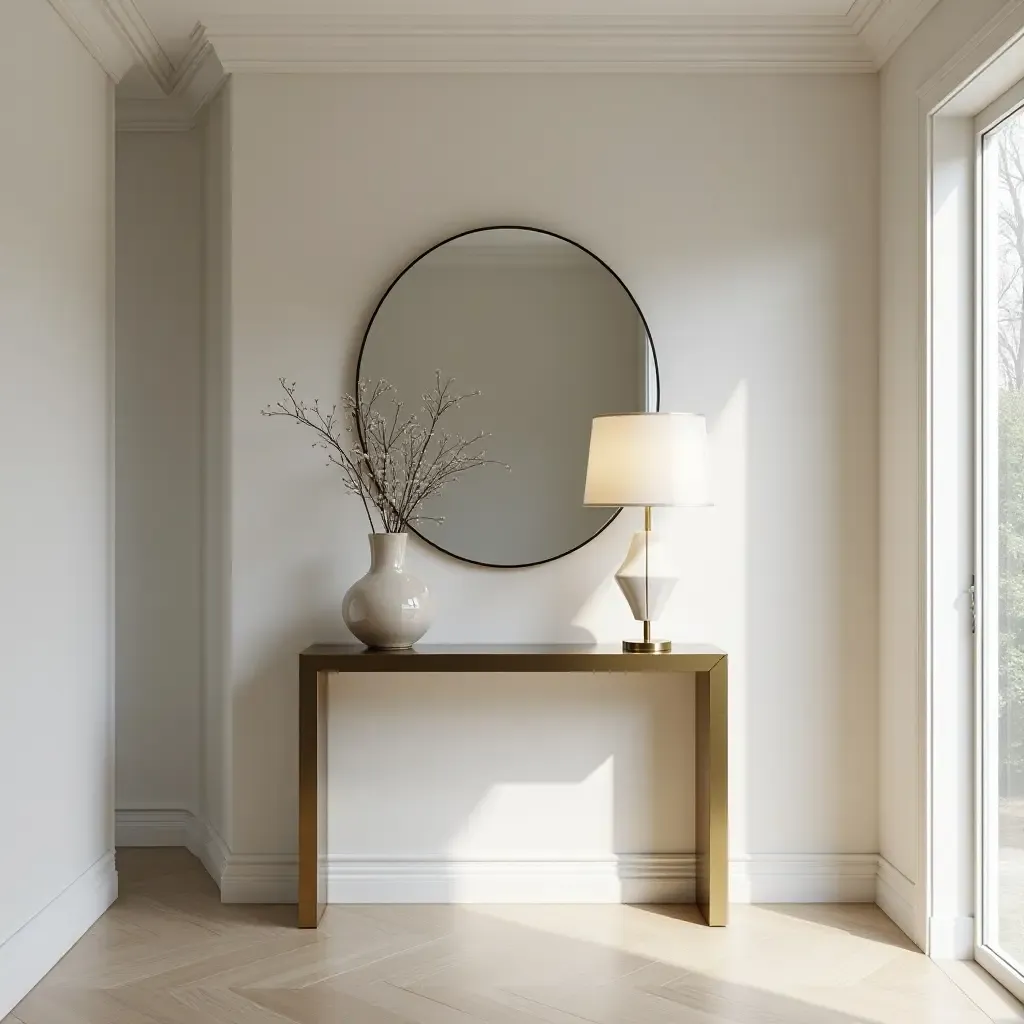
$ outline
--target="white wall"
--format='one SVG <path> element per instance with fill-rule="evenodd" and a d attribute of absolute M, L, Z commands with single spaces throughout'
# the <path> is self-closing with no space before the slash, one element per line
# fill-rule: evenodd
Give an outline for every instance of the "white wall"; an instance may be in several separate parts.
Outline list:
<path fill-rule="evenodd" d="M 230 496 L 222 517 L 230 548 L 226 655 L 220 664 L 229 719 L 228 842 L 235 853 L 289 856 L 296 846 L 296 652 L 312 640 L 343 639 L 341 595 L 368 563 L 362 512 L 295 433 L 258 415 L 283 374 L 324 395 L 349 387 L 364 325 L 385 284 L 417 252 L 453 231 L 496 221 L 536 224 L 575 238 L 605 258 L 631 287 L 650 324 L 662 367 L 663 407 L 709 415 L 717 505 L 713 511 L 666 512 L 660 522 L 674 537 L 685 578 L 662 626 L 674 638 L 713 641 L 731 653 L 731 848 L 734 856 L 872 853 L 877 850 L 877 349 L 878 81 L 870 76 L 234 76 L 230 97 L 230 211 L 228 365 Z M 418 679 L 375 678 L 338 684 L 332 700 L 332 853 L 360 857 L 575 855 L 686 849 L 691 845 L 690 699 L 653 680 Z M 439 613 L 430 641 L 618 640 L 634 627 L 611 578 L 638 517 L 625 513 L 609 531 L 575 556 L 526 572 L 477 571 L 414 546 L 412 565 L 435 588 Z"/>
<path fill-rule="evenodd" d="M 200 802 L 201 736 L 201 696 L 203 329 L 202 132 L 116 134 L 116 321 L 117 685 L 117 809 L 198 811 Z M 124 829 L 122 816 L 121 841 L 132 834 Z"/>
<path fill-rule="evenodd" d="M 113 859 L 113 737 L 111 534 L 111 293 L 112 87 L 101 70 L 49 5 L 33 0 L 8 0 L 0 6 L 0 135 L 5 139 L 0 170 L 0 333 L 4 371 L 0 380 L 0 464 L 4 468 L 0 501 L 0 803 L 4 841 L 0 846 L 0 1018 L 49 968 L 117 895 Z"/>
<path fill-rule="evenodd" d="M 925 702 L 924 651 L 924 507 L 923 503 L 925 342 L 922 315 L 925 287 L 924 177 L 921 155 L 923 122 L 918 90 L 1004 6 L 1002 0 L 943 0 L 899 49 L 881 74 L 881 160 L 882 174 L 880 410 L 880 564 L 879 847 L 892 888 L 888 909 L 920 944 L 925 942 L 925 771 L 923 726 Z"/>

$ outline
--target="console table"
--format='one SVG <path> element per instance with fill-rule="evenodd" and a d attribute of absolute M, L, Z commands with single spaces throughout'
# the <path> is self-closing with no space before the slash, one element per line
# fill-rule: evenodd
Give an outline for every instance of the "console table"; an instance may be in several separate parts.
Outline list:
<path fill-rule="evenodd" d="M 697 902 L 708 926 L 726 925 L 728 900 L 727 801 L 728 768 L 727 687 L 727 655 L 713 647 L 679 646 L 663 654 L 622 653 L 621 648 L 567 645 L 425 646 L 403 651 L 377 651 L 350 645 L 313 645 L 300 654 L 299 733 L 299 837 L 298 926 L 316 929 L 326 906 L 327 776 L 328 683 L 330 675 L 382 672 L 441 673 L 529 673 L 533 672 L 582 673 L 678 673 L 687 684 L 693 675 L 696 687 L 695 730 L 696 785 L 695 812 Z"/>

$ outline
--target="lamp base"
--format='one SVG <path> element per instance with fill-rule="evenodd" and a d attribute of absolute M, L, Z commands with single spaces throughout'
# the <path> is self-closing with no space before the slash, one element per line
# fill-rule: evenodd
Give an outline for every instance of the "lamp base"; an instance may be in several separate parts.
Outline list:
<path fill-rule="evenodd" d="M 668 640 L 624 640 L 622 645 L 624 653 L 670 653 L 672 649 L 672 643 Z"/>

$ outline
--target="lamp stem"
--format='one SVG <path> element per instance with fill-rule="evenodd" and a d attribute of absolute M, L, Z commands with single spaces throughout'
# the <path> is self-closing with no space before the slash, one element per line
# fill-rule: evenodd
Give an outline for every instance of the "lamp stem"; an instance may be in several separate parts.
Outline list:
<path fill-rule="evenodd" d="M 650 541 L 652 533 L 652 506 L 644 506 L 645 510 L 644 519 L 644 553 L 645 557 L 644 572 L 644 604 L 643 641 L 629 640 L 623 640 L 623 651 L 633 653 L 665 653 L 671 651 L 671 642 L 666 640 L 652 640 L 652 631 L 650 617 Z"/>
<path fill-rule="evenodd" d="M 645 617 L 643 625 L 644 637 L 644 642 L 649 643 L 651 639 L 651 631 L 649 617 L 650 613 L 649 604 L 649 542 L 652 529 L 652 511 L 651 506 L 645 506 Z"/>

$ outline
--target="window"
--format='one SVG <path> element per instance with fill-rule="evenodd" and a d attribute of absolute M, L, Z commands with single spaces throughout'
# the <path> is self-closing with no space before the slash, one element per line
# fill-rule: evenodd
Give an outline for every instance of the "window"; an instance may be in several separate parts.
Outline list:
<path fill-rule="evenodd" d="M 1002 981 L 1019 992 L 1024 980 L 1024 344 L 1024 113 L 1012 94 L 979 117 L 981 199 L 979 232 L 980 284 L 978 420 L 980 433 L 979 574 L 982 600 L 979 627 L 979 863 L 980 887 L 978 959 Z"/>

